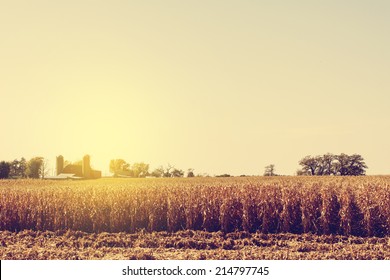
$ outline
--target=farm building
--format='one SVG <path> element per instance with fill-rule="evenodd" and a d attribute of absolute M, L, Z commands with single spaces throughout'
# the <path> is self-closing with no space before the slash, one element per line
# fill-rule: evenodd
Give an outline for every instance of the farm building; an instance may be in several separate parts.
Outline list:
<path fill-rule="evenodd" d="M 95 170 L 91 168 L 90 163 L 90 155 L 84 155 L 81 165 L 72 164 L 68 164 L 64 167 L 64 157 L 61 155 L 56 158 L 56 174 L 58 175 L 53 177 L 49 179 L 94 179 L 101 178 L 101 171 Z"/>

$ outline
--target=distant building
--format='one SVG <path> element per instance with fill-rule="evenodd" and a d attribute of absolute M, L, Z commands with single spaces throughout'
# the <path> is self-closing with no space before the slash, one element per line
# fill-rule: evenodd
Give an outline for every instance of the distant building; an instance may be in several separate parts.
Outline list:
<path fill-rule="evenodd" d="M 91 168 L 90 163 L 90 155 L 84 155 L 81 165 L 69 164 L 64 167 L 64 157 L 61 155 L 56 158 L 56 176 L 51 177 L 47 179 L 96 179 L 101 178 L 101 171 L 95 170 Z"/>

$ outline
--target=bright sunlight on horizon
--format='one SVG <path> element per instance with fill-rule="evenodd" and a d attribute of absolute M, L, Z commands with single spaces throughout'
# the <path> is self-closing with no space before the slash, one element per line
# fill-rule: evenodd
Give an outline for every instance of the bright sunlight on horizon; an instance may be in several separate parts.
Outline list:
<path fill-rule="evenodd" d="M 390 36 L 390 2 L 386 1 L 196 1 L 45 1 L 1 1 L 0 6 L 0 116 L 1 120 L 0 161 L 42 156 L 48 159 L 53 168 L 58 154 L 71 161 L 80 160 L 84 154 L 90 154 L 92 165 L 107 175 L 110 159 L 122 158 L 130 163 L 141 162 L 149 163 L 152 168 L 169 163 L 184 170 L 192 167 L 196 173 L 246 175 L 261 175 L 266 165 L 275 164 L 277 174 L 294 175 L 303 156 L 333 153 L 361 154 L 368 166 L 367 174 L 390 174 L 390 112 L 388 108 L 390 101 Z"/>

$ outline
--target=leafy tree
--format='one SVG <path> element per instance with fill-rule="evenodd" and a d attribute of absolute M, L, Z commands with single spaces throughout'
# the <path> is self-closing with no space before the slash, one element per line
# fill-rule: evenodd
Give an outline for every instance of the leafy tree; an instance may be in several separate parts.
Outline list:
<path fill-rule="evenodd" d="M 271 164 L 265 167 L 264 177 L 265 176 L 276 176 L 275 171 L 275 165 L 273 164 Z"/>
<path fill-rule="evenodd" d="M 44 163 L 44 158 L 42 157 L 34 157 L 28 161 L 27 166 L 26 173 L 29 178 L 39 178 L 44 175 L 42 172 L 42 167 Z"/>
<path fill-rule="evenodd" d="M 146 177 L 149 173 L 149 164 L 146 164 L 142 162 L 138 163 L 134 163 L 132 166 L 133 176 L 136 177 Z"/>
<path fill-rule="evenodd" d="M 199 173 L 195 176 L 198 177 L 212 177 L 207 173 Z"/>
<path fill-rule="evenodd" d="M 328 153 L 322 156 L 320 161 L 321 163 L 321 175 L 336 175 L 335 163 L 334 162 L 336 158 L 333 154 Z"/>
<path fill-rule="evenodd" d="M 337 156 L 336 157 L 335 170 L 337 171 L 337 175 L 339 175 L 343 176 L 348 175 L 349 155 L 344 154 L 343 153 Z"/>
<path fill-rule="evenodd" d="M 357 154 L 354 154 L 350 156 L 350 162 L 349 169 L 350 175 L 357 176 L 361 175 L 365 175 L 366 169 L 369 167 L 365 164 L 364 159 L 361 155 Z"/>
<path fill-rule="evenodd" d="M 337 167 L 338 175 L 345 176 L 356 176 L 365 175 L 365 170 L 367 167 L 362 156 L 357 154 L 352 154 L 354 155 L 349 156 L 345 154 L 340 154 L 342 155 L 336 156 L 337 161 Z"/>
<path fill-rule="evenodd" d="M 4 179 L 9 178 L 10 170 L 10 163 L 3 161 L 1 161 L 0 164 L 0 179 Z"/>
<path fill-rule="evenodd" d="M 318 160 L 318 158 L 309 156 L 305 156 L 299 163 L 301 166 L 302 164 L 302 171 L 304 174 L 313 175 L 317 175 L 316 171 L 317 171 L 319 163 Z"/>
<path fill-rule="evenodd" d="M 171 173 L 171 177 L 182 177 L 184 176 L 184 172 L 183 170 L 174 168 Z"/>
<path fill-rule="evenodd" d="M 187 172 L 187 177 L 195 177 L 194 172 L 193 173 L 194 169 L 190 168 L 189 168 Z"/>
<path fill-rule="evenodd" d="M 231 175 L 229 174 L 223 174 L 219 175 L 214 176 L 216 177 L 231 177 Z"/>
<path fill-rule="evenodd" d="M 25 158 L 22 157 L 20 160 L 15 159 L 15 160 L 10 163 L 10 172 L 9 176 L 12 178 L 22 178 L 26 177 L 27 162 Z"/>
<path fill-rule="evenodd" d="M 335 175 L 335 169 L 336 167 L 334 162 L 335 158 L 335 156 L 329 153 L 322 156 L 317 156 L 313 157 L 311 156 L 307 156 L 300 161 L 299 164 L 302 165 L 302 170 L 301 170 L 296 174 L 305 175 L 315 175 L 319 176 L 326 175 Z"/>
<path fill-rule="evenodd" d="M 109 168 L 110 172 L 115 174 L 114 175 L 114 176 L 121 175 L 129 171 L 129 166 L 130 166 L 125 160 L 121 159 L 113 159 L 110 161 Z"/>
<path fill-rule="evenodd" d="M 310 157 L 312 156 L 307 156 L 298 163 L 302 166 L 302 169 L 297 171 L 297 175 L 315 175 L 319 176 L 326 175 L 354 176 L 365 175 L 365 170 L 367 167 L 362 156 L 357 154 L 349 155 L 343 153 L 339 155 L 334 155 L 329 153 L 322 156 Z"/>

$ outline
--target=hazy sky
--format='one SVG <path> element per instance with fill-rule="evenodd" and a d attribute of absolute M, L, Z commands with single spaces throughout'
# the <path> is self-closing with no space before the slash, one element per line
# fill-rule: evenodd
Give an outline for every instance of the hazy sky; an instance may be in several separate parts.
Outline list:
<path fill-rule="evenodd" d="M 196 173 L 262 174 L 266 165 L 274 163 L 278 174 L 292 175 L 299 167 L 298 161 L 305 156 L 332 153 L 362 154 L 369 168 L 367 174 L 390 174 L 390 1 L 331 1 L 255 1 L 251 0 L 231 1 L 91 1 L 6 1 L 0 0 L 0 160 L 11 160 L 22 157 L 44 156 L 54 165 L 56 155 L 62 154 L 67 160 L 76 161 L 88 152 L 94 167 L 107 173 L 110 158 L 123 158 L 131 163 L 142 161 L 150 164 L 152 168 L 169 163 L 183 169 L 194 168 Z"/>

